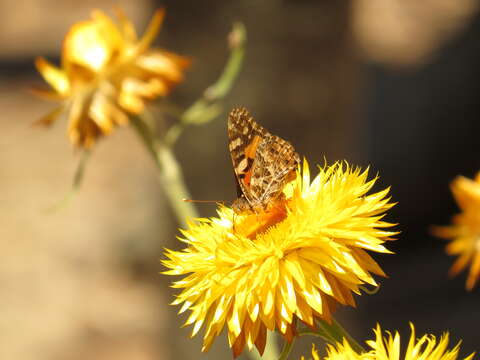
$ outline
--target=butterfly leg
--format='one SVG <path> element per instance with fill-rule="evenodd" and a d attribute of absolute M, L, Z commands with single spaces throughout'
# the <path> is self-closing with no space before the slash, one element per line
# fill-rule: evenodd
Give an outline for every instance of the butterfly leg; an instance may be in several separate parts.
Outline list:
<path fill-rule="evenodd" d="M 235 218 L 236 214 L 237 213 L 233 212 L 232 221 L 232 227 L 234 233 L 235 231 Z"/>

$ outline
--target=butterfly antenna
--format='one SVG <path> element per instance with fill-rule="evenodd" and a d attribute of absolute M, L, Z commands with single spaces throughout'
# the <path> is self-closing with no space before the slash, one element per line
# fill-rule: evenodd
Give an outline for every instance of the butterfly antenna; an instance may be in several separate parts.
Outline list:
<path fill-rule="evenodd" d="M 197 200 L 184 198 L 181 200 L 185 202 L 196 203 L 219 203 L 223 205 L 225 205 L 225 201 L 215 200 Z"/>

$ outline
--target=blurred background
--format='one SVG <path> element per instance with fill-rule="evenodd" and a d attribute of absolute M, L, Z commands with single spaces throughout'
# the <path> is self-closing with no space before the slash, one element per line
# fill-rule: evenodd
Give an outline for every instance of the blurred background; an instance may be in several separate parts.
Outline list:
<path fill-rule="evenodd" d="M 156 179 L 154 165 L 129 128 L 119 129 L 95 148 L 80 193 L 65 210 L 52 214 L 45 211 L 67 193 L 79 157 L 67 141 L 65 119 L 49 130 L 30 126 L 53 106 L 26 93 L 27 87 L 43 84 L 33 65 L 34 56 L 41 55 L 58 62 L 63 36 L 74 22 L 88 18 L 92 7 L 110 12 L 115 3 L 123 7 L 142 33 L 155 8 L 165 5 L 168 14 L 157 44 L 195 59 L 185 81 L 171 96 L 171 100 L 187 107 L 219 76 L 228 56 L 226 37 L 233 21 L 244 21 L 248 34 L 245 63 L 239 79 L 226 101 L 223 117 L 205 126 L 188 128 L 175 148 L 194 199 L 235 199 L 235 190 L 226 142 L 226 113 L 235 105 L 246 105 L 263 126 L 292 142 L 298 151 L 313 163 L 345 159 L 380 174 L 378 189 L 391 185 L 393 200 L 399 202 L 387 219 L 399 223 L 400 239 L 389 246 L 397 255 L 374 256 L 389 275 L 376 295 L 358 297 L 358 308 L 339 310 L 340 321 L 361 341 L 368 339 L 377 321 L 386 329 L 399 329 L 405 339 L 409 333 L 408 321 L 415 322 L 418 333 L 452 331 L 453 344 L 463 338 L 462 355 L 479 350 L 480 296 L 478 289 L 469 294 L 464 290 L 465 274 L 448 281 L 446 273 L 453 260 L 443 253 L 444 243 L 428 234 L 430 224 L 446 224 L 457 210 L 447 185 L 458 174 L 472 177 L 480 168 L 478 145 L 480 129 L 480 30 L 479 2 L 472 0 L 239 1 L 67 0 L 1 0 L 0 7 L 0 165 L 0 359 L 33 360 L 81 359 L 104 360 L 228 359 L 232 358 L 222 335 L 208 354 L 200 354 L 201 336 L 189 340 L 190 328 L 179 328 L 185 317 L 176 316 L 177 308 L 170 306 L 174 292 L 168 285 L 172 279 L 159 275 L 163 248 L 182 248 L 176 238 L 178 225 Z M 301 339 L 292 358 L 309 352 L 312 339 Z M 214 205 L 201 205 L 202 216 L 214 215 Z"/>

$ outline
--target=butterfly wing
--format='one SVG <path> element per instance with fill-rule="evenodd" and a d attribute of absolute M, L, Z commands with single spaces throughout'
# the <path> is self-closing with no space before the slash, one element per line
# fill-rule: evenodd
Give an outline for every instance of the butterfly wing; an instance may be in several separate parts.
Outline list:
<path fill-rule="evenodd" d="M 300 161 L 300 157 L 291 144 L 277 136 L 268 134 L 259 145 L 256 152 L 255 160 L 252 166 L 252 173 L 250 181 L 250 190 L 253 198 L 257 199 L 265 207 L 271 200 L 276 198 L 281 194 L 286 183 L 292 180 L 297 166 Z"/>
<path fill-rule="evenodd" d="M 237 191 L 239 198 L 236 203 L 238 209 L 248 208 L 253 209 L 261 206 L 265 209 L 270 200 L 277 198 L 282 192 L 284 185 L 289 181 L 300 160 L 292 145 L 279 137 L 271 134 L 257 123 L 245 108 L 235 108 L 230 114 L 228 120 L 228 128 L 229 146 L 237 184 Z"/>
<path fill-rule="evenodd" d="M 258 146 L 266 135 L 269 134 L 264 128 L 257 124 L 246 108 L 234 108 L 230 113 L 228 119 L 228 134 L 229 146 L 237 187 L 237 192 L 239 197 L 245 197 L 249 203 L 255 201 L 255 197 L 250 190 L 250 184 L 252 175 L 252 171 Z"/>

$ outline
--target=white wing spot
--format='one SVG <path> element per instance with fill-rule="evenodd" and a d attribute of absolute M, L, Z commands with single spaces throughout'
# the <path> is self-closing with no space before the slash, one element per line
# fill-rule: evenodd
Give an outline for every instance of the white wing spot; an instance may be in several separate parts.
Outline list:
<path fill-rule="evenodd" d="M 243 158 L 238 165 L 239 170 L 243 172 L 248 166 L 248 160 L 245 158 Z"/>
<path fill-rule="evenodd" d="M 242 140 L 240 138 L 236 138 L 236 139 L 231 141 L 229 145 L 230 151 L 232 151 L 238 147 L 242 144 Z"/>

